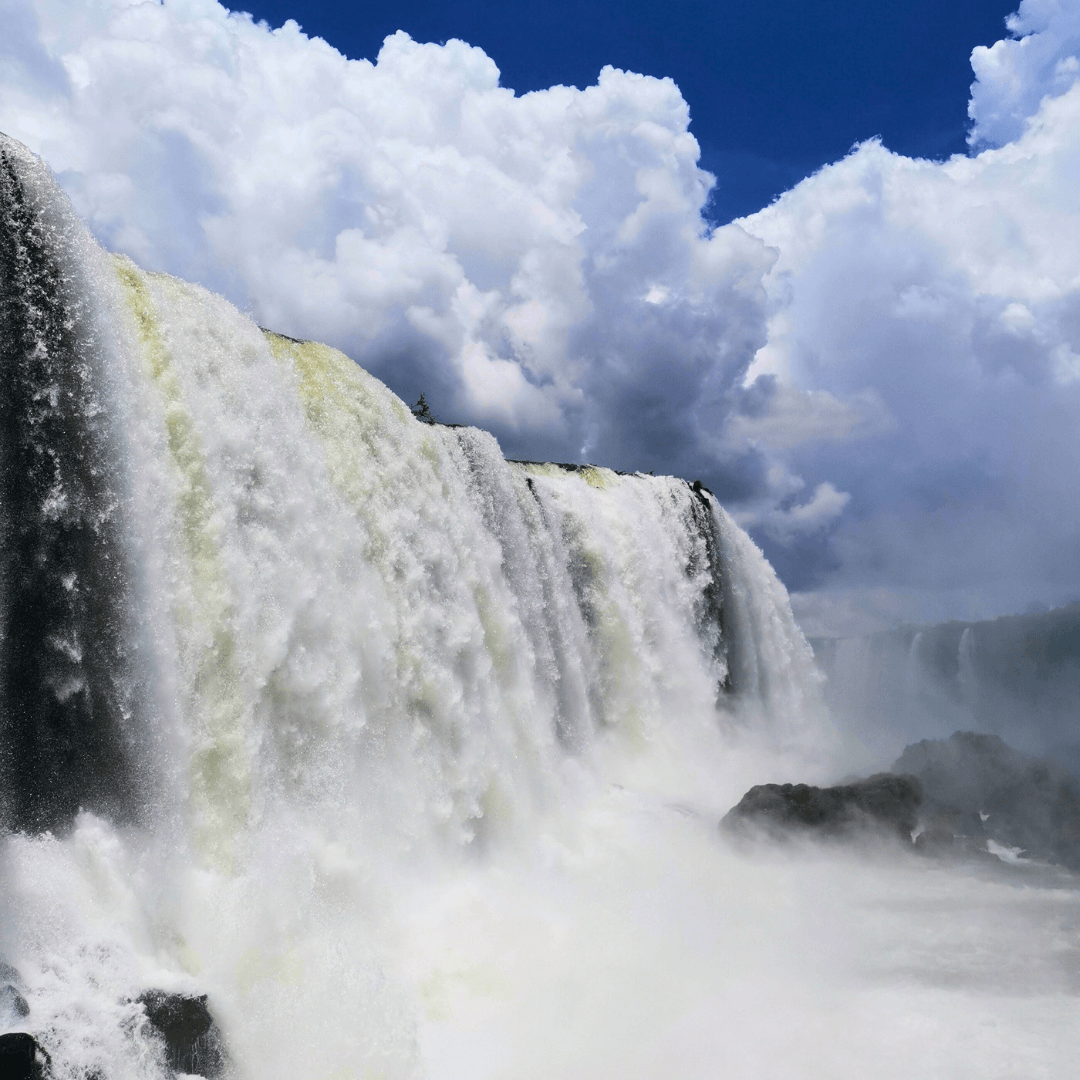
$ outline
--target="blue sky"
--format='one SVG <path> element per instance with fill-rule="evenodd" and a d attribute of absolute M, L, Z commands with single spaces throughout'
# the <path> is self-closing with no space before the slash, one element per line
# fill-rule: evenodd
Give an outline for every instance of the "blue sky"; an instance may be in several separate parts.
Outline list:
<path fill-rule="evenodd" d="M 352 58 L 375 59 L 384 38 L 400 28 L 419 41 L 443 42 L 456 37 L 483 48 L 498 64 L 503 84 L 521 93 L 563 83 L 583 88 L 593 83 L 604 64 L 675 80 L 691 108 L 691 129 L 702 147 L 702 165 L 719 178 L 708 215 L 719 222 L 756 211 L 820 166 L 843 156 L 853 144 L 878 135 L 889 148 L 909 156 L 939 158 L 966 151 L 967 103 L 972 76 L 969 58 L 973 46 L 991 44 L 1003 35 L 1005 18 L 1016 6 L 1007 0 L 916 0 L 902 4 L 824 0 L 810 5 L 802 0 L 690 2 L 632 4 L 598 0 L 533 4 L 462 0 L 439 3 L 410 0 L 389 4 L 321 2 L 317 0 L 259 0 L 238 5 L 276 28 L 290 17 Z"/>

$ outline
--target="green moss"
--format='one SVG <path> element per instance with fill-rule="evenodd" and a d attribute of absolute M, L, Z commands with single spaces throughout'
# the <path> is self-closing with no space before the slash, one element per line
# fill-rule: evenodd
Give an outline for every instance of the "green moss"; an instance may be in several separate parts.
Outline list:
<path fill-rule="evenodd" d="M 233 835 L 247 820 L 250 797 L 242 724 L 243 709 L 236 662 L 236 644 L 231 629 L 233 614 L 226 589 L 215 524 L 212 490 L 196 426 L 183 401 L 182 388 L 158 325 L 156 310 L 144 274 L 126 258 L 117 256 L 113 262 L 139 337 L 145 373 L 156 388 L 162 403 L 168 452 L 177 482 L 178 533 L 191 576 L 193 609 L 177 611 L 177 624 L 190 630 L 192 639 L 204 641 L 195 658 L 195 688 L 204 707 L 202 741 L 192 756 L 192 798 L 199 804 L 203 819 L 199 829 L 201 846 L 218 861 L 229 862 Z M 162 284 L 172 280 L 161 276 Z"/>

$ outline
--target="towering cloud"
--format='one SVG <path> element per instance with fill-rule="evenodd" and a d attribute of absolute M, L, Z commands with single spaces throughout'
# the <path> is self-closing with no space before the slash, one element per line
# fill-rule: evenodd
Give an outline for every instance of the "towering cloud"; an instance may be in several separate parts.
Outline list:
<path fill-rule="evenodd" d="M 216 287 L 271 328 L 336 344 L 411 400 L 423 390 L 439 417 L 489 426 L 510 455 L 582 460 L 703 477 L 760 539 L 801 597 L 806 624 L 832 630 L 904 615 L 981 614 L 1069 598 L 1079 538 L 1080 266 L 1076 244 L 1080 107 L 1077 0 L 1025 0 L 1009 25 L 1013 37 L 973 54 L 972 141 L 979 155 L 938 163 L 905 159 L 870 141 L 749 219 L 710 231 L 701 215 L 713 179 L 700 169 L 686 103 L 674 83 L 605 68 L 595 85 L 517 95 L 501 85 L 495 61 L 465 43 L 419 44 L 401 32 L 387 39 L 375 63 L 348 59 L 291 23 L 274 32 L 209 0 L 71 5 L 61 0 L 2 0 L 6 36 L 0 61 L 0 126 L 44 156 L 102 241 L 149 266 Z"/>
<path fill-rule="evenodd" d="M 712 179 L 700 171 L 686 103 L 673 83 L 606 68 L 586 91 L 560 87 L 519 97 L 501 85 L 494 61 L 465 43 L 417 44 L 402 32 L 388 38 L 375 64 L 349 60 L 289 22 L 275 33 L 208 0 L 87 6 L 72 20 L 69 4 L 43 0 L 17 6 L 25 43 L 9 61 L 0 126 L 44 155 L 103 241 L 147 265 L 199 280 L 223 291 L 274 329 L 331 341 L 413 399 L 422 389 L 441 417 L 492 425 L 513 449 L 648 468 L 694 456 L 699 437 L 722 424 L 730 393 L 764 336 L 761 277 L 774 256 L 736 227 L 709 238 L 699 215 Z"/>
<path fill-rule="evenodd" d="M 1018 11 L 1006 21 L 1013 37 L 996 42 L 992 47 L 977 47 L 972 53 L 972 65 L 977 76 L 968 111 L 974 123 L 968 141 L 975 147 L 1000 146 L 1019 137 L 1045 97 L 1057 97 L 1071 87 L 1080 75 L 1080 7 L 1068 0 L 1022 0 Z"/>
<path fill-rule="evenodd" d="M 1044 101 L 1016 142 L 940 164 L 903 158 L 872 142 L 806 181 L 743 224 L 781 254 L 766 279 L 772 307 L 767 346 L 758 353 L 747 379 L 826 392 L 843 401 L 877 394 L 890 421 L 862 443 L 805 443 L 790 451 L 787 465 L 809 484 L 829 481 L 852 496 L 827 543 L 771 552 L 795 585 L 844 587 L 849 602 L 869 615 L 925 618 L 1002 613 L 1034 602 L 1057 603 L 1075 596 L 1080 532 L 1080 250 L 1068 239 L 1080 230 L 1080 91 L 1080 86 Z M 766 409 L 760 421 L 767 440 L 772 414 Z"/>

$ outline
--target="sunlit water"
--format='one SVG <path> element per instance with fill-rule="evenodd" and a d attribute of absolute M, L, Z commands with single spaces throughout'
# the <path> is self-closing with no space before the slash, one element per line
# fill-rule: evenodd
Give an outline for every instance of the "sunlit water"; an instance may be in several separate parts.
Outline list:
<path fill-rule="evenodd" d="M 147 1080 L 163 1073 L 131 999 L 148 987 L 209 994 L 238 1078 L 493 1077 L 1063 1077 L 1080 1053 L 1080 899 L 1074 878 L 1047 868 L 926 862 L 903 850 L 733 850 L 716 822 L 753 782 L 837 778 L 858 756 L 831 727 L 811 655 L 771 567 L 709 494 L 674 479 L 505 461 L 486 433 L 421 424 L 390 391 L 337 352 L 263 332 L 219 296 L 104 254 L 88 237 L 45 168 L 16 144 L 3 140 L 5 355 L 4 448 L 23 448 L 29 480 L 5 479 L 4 796 L 0 954 L 21 971 L 31 1014 L 5 1028 L 32 1031 L 50 1050 L 59 1077 Z M 31 657 L 14 601 L 42 627 Z"/>

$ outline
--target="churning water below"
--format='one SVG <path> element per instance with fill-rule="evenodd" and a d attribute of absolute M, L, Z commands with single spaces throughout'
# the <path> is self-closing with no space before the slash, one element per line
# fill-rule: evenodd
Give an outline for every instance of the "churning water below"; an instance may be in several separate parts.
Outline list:
<path fill-rule="evenodd" d="M 147 1080 L 168 1075 L 133 999 L 149 988 L 208 994 L 237 1078 L 568 1078 L 909 1077 L 1066 1077 L 1080 1055 L 1080 898 L 1074 877 L 1048 869 L 943 866 L 896 851 L 731 850 L 717 833 L 716 821 L 753 782 L 838 777 L 850 758 L 824 707 L 812 656 L 771 567 L 710 495 L 679 480 L 506 461 L 487 433 L 421 424 L 389 390 L 336 351 L 262 331 L 218 296 L 104 253 L 87 234 L 46 168 L 17 143 L 0 138 L 0 283 L 3 383 L 0 393 L 0 956 L 19 970 L 30 1014 L 0 1018 L 5 1030 L 30 1030 L 48 1049 L 60 1079 Z"/>

